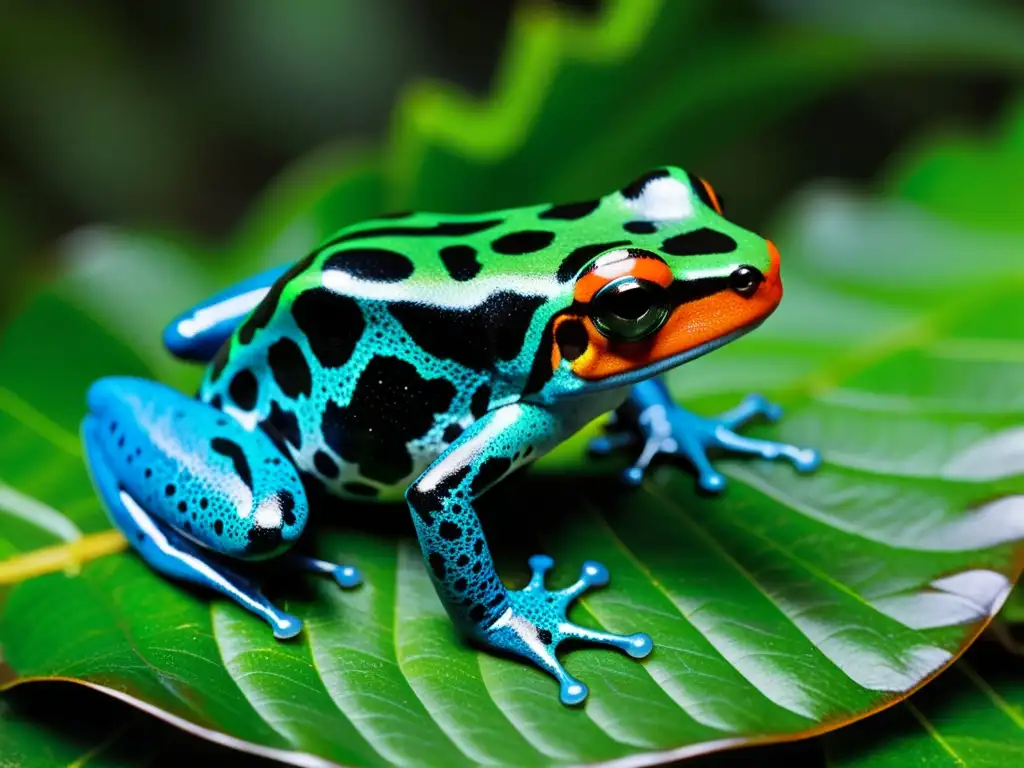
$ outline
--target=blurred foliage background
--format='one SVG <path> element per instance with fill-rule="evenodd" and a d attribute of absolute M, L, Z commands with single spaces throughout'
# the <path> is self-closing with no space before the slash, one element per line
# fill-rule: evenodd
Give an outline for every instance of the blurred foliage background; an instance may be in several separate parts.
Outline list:
<path fill-rule="evenodd" d="M 0 0 L 0 269 L 0 313 L 11 313 L 30 284 L 49 275 L 62 235 L 96 221 L 128 230 L 179 233 L 211 245 L 227 240 L 270 183 L 285 169 L 327 145 L 375 147 L 388 139 L 395 104 L 408 86 L 424 77 L 453 83 L 480 97 L 490 91 L 507 39 L 516 0 L 475 3 L 456 0 L 188 0 L 160 3 Z M 758 113 L 773 95 L 710 110 L 705 124 L 689 122 L 678 139 L 728 201 L 731 217 L 755 230 L 776 219 L 790 195 L 812 180 L 840 179 L 849 187 L 873 190 L 892 182 L 884 172 L 924 136 L 970 134 L 984 144 L 1019 93 L 1024 77 L 1024 3 L 1008 0 L 725 0 L 707 5 L 727 32 L 720 49 L 690 50 L 691 40 L 682 35 L 678 56 L 689 58 L 698 84 L 704 56 L 736 56 L 796 25 L 820 29 L 824 39 L 847 33 L 889 51 L 884 66 L 857 68 L 856 77 L 817 80 L 812 68 L 801 74 L 814 97 L 766 122 Z M 995 162 L 955 176 L 975 181 L 946 195 L 952 217 L 966 209 L 975 223 L 985 223 L 990 209 L 993 229 L 1024 227 L 1024 195 L 1018 179 Z M 80 745 L 72 738 L 71 756 L 128 717 L 108 701 Z M 585 17 L 599 10 L 599 0 L 557 0 Z M 48 704 L 32 706 L 35 693 L 18 692 L 27 713 L 55 716 Z M 630 126 L 629 114 L 587 114 L 587 121 Z M 902 183 L 905 196 L 913 200 L 916 186 L 932 184 L 926 172 Z M 913 54 L 915 66 L 899 67 L 902 51 Z M 650 92 L 659 91 L 658 72 L 651 69 Z M 171 742 L 179 733 L 166 728 L 159 738 Z M 208 259 L 224 258 L 225 251 L 210 248 Z M 40 724 L 40 742 L 53 736 Z M 543 175 L 543 166 L 521 171 Z M 155 750 L 147 735 L 144 752 Z"/>
<path fill-rule="evenodd" d="M 424 76 L 449 81 L 480 95 L 487 91 L 504 45 L 515 0 L 470 3 L 457 0 L 306 0 L 297 4 L 270 0 L 191 0 L 175 3 L 131 3 L 117 0 L 28 2 L 3 1 L 0 29 L 0 250 L 7 292 L 17 283 L 9 276 L 41 269 L 56 238 L 79 225 L 99 221 L 130 228 L 182 231 L 215 241 L 227 235 L 260 192 L 284 167 L 328 142 L 374 143 L 385 134 L 393 105 L 405 85 Z M 696 147 L 703 171 L 728 195 L 733 216 L 754 227 L 769 219 L 786 193 L 810 177 L 837 177 L 867 183 L 907 138 L 937 123 L 984 129 L 1012 93 L 1015 77 L 1001 68 L 965 67 L 957 56 L 906 72 L 878 71 L 821 94 L 806 108 L 754 133 L 743 130 L 743 106 L 733 111 L 736 125 L 708 125 L 709 132 L 726 131 L 736 139 L 706 156 Z M 922 38 L 952 36 L 978 48 L 1002 45 L 999 10 L 1013 11 L 1019 2 L 928 1 L 934 28 L 920 29 L 921 2 L 820 3 L 729 0 L 716 5 L 738 36 L 769 36 L 797 18 L 831 32 L 842 27 L 914 46 Z M 596 12 L 598 0 L 558 0 L 586 15 Z M 972 6 L 989 6 L 998 15 L 972 14 Z M 622 120 L 622 115 L 593 115 L 592 120 Z"/>

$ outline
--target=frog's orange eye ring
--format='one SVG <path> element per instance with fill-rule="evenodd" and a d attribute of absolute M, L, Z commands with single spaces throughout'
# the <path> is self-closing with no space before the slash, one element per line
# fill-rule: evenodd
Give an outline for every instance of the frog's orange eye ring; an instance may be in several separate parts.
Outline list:
<path fill-rule="evenodd" d="M 615 341 L 631 342 L 641 340 L 653 334 L 663 326 L 671 311 L 672 306 L 667 290 L 657 283 L 631 276 L 627 276 L 612 281 L 599 290 L 592 301 L 589 315 L 596 329 L 603 335 Z"/>

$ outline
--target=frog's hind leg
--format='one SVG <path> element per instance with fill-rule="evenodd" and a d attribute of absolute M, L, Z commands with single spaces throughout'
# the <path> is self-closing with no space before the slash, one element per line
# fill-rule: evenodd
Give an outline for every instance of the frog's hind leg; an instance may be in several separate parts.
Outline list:
<path fill-rule="evenodd" d="M 732 409 L 713 417 L 700 417 L 675 404 L 663 380 L 651 379 L 634 385 L 626 401 L 620 408 L 608 434 L 595 439 L 590 447 L 595 454 L 604 455 L 623 447 L 642 445 L 641 451 L 631 466 L 624 471 L 623 480 L 632 485 L 639 484 L 652 461 L 660 454 L 686 457 L 695 468 L 700 489 L 711 492 L 721 491 L 726 485 L 725 477 L 712 466 L 708 453 L 711 448 L 735 453 L 756 455 L 769 460 L 786 459 L 799 471 L 811 471 L 819 465 L 821 460 L 817 451 L 784 443 L 751 438 L 738 434 L 734 431 L 759 416 L 773 422 L 781 418 L 781 407 L 753 393 Z"/>
<path fill-rule="evenodd" d="M 164 346 L 179 359 L 197 362 L 210 362 L 223 344 L 241 323 L 266 297 L 274 283 L 288 271 L 288 266 L 273 268 L 246 279 L 217 293 L 175 317 L 165 328 L 163 334 Z"/>
<path fill-rule="evenodd" d="M 225 565 L 223 560 L 256 561 L 284 555 L 303 531 L 308 513 L 306 495 L 296 468 L 283 456 L 271 437 L 260 431 L 250 431 L 214 408 L 160 384 L 140 379 L 108 378 L 95 382 L 88 394 L 89 414 L 81 425 L 87 460 L 94 484 L 112 520 L 148 564 L 162 574 L 216 590 L 266 620 L 280 639 L 299 633 L 302 622 L 276 608 L 262 594 L 256 584 Z"/>

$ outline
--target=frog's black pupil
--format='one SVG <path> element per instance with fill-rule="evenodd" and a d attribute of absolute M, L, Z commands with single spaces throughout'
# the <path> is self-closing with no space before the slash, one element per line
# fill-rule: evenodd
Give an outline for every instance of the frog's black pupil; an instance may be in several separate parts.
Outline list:
<path fill-rule="evenodd" d="M 764 278 L 761 272 L 754 267 L 746 266 L 742 266 L 733 272 L 730 276 L 730 285 L 734 291 L 743 296 L 749 297 L 755 292 Z"/>
<path fill-rule="evenodd" d="M 626 320 L 636 320 L 643 316 L 651 307 L 651 298 L 646 290 L 640 285 L 634 284 L 625 286 L 618 292 L 608 298 L 607 308 L 616 315 Z"/>

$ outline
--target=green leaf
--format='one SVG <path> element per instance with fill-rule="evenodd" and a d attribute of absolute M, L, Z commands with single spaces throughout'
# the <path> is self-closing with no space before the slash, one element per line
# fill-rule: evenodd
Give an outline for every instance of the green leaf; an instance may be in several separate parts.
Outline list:
<path fill-rule="evenodd" d="M 1024 660 L 988 642 L 979 642 L 942 677 L 897 707 L 828 737 L 825 741 L 828 765 L 834 768 L 879 768 L 926 765 L 932 768 L 1001 767 L 1019 764 L 1024 757 Z"/>
<path fill-rule="evenodd" d="M 89 683 L 185 728 L 301 764 L 455 763 L 504 762 L 575 764 L 630 757 L 651 761 L 810 735 L 843 725 L 897 700 L 946 667 L 989 621 L 1019 573 L 1023 536 L 1020 468 L 1004 448 L 1020 410 L 1023 318 L 1013 311 L 1024 283 L 1019 236 L 986 234 L 915 209 L 818 189 L 793 208 L 774 238 L 783 250 L 788 299 L 759 332 L 689 366 L 670 380 L 675 395 L 710 414 L 754 388 L 785 401 L 789 412 L 783 424 L 751 431 L 824 448 L 827 465 L 810 478 L 761 462 L 721 461 L 732 483 L 723 499 L 702 499 L 685 469 L 664 467 L 636 492 L 615 485 L 614 467 L 584 460 L 581 436 L 485 505 L 484 521 L 507 583 L 523 583 L 526 557 L 541 548 L 558 558 L 556 582 L 570 579 L 585 558 L 603 560 L 614 574 L 610 588 L 578 602 L 573 620 L 613 631 L 651 631 L 657 651 L 643 664 L 610 652 L 573 653 L 565 662 L 593 691 L 582 711 L 559 706 L 552 681 L 539 670 L 471 649 L 457 638 L 429 583 L 404 509 L 357 507 L 315 533 L 320 555 L 357 564 L 368 585 L 346 594 L 320 581 L 273 585 L 274 597 L 307 622 L 302 638 L 282 644 L 242 609 L 156 577 L 110 528 L 88 482 L 75 433 L 88 383 L 102 374 L 150 375 L 186 388 L 198 372 L 167 361 L 159 346 L 159 324 L 224 281 L 295 256 L 344 223 L 403 204 L 453 210 L 594 193 L 652 163 L 689 162 L 673 148 L 691 140 L 694 153 L 755 124 L 749 114 L 769 116 L 877 63 L 871 44 L 851 37 L 822 43 L 796 33 L 749 40 L 730 56 L 716 57 L 714 4 L 616 2 L 589 27 L 535 6 L 522 12 L 495 98 L 480 105 L 435 86 L 415 92 L 397 114 L 393 147 L 382 156 L 336 147 L 281 182 L 231 243 L 209 248 L 232 255 L 221 268 L 204 265 L 201 245 L 162 235 L 93 230 L 66 243 L 64 279 L 34 297 L 0 342 L 0 590 L 0 685 L 58 678 Z M 679 58 L 681 30 L 692 36 L 694 58 Z M 562 476 L 571 471 L 607 474 L 584 482 Z M 662 77 L 648 89 L 637 88 L 655 67 Z M 537 512 L 553 505 L 565 511 L 557 518 Z"/>
<path fill-rule="evenodd" d="M 51 768 L 58 765 L 97 768 L 125 768 L 142 765 L 183 765 L 203 761 L 227 768 L 238 766 L 268 768 L 281 763 L 257 758 L 205 740 L 182 738 L 181 731 L 108 696 L 103 696 L 86 688 L 65 683 L 55 683 L 41 686 L 26 686 L 4 696 L 0 701 L 0 764 L 6 768 Z"/>
<path fill-rule="evenodd" d="M 346 766 L 408 761 L 473 763 L 521 755 L 525 762 L 580 763 L 641 754 L 682 755 L 816 732 L 854 720 L 898 698 L 950 663 L 998 608 L 1020 566 L 1023 505 L 1018 471 L 996 447 L 1018 414 L 1021 361 L 998 353 L 1014 347 L 1024 328 L 1006 321 L 1024 276 L 1008 279 L 1001 248 L 984 247 L 986 237 L 924 215 L 908 220 L 900 208 L 822 190 L 807 196 L 779 227 L 789 293 L 782 310 L 757 333 L 689 366 L 671 381 L 676 393 L 699 409 L 712 412 L 753 386 L 783 397 L 790 409 L 783 424 L 757 431 L 823 447 L 828 465 L 812 477 L 760 462 L 722 461 L 733 485 L 722 499 L 699 498 L 687 471 L 665 467 L 637 492 L 616 491 L 614 483 L 526 477 L 488 505 L 485 522 L 507 582 L 522 583 L 526 556 L 541 548 L 557 557 L 562 582 L 588 557 L 608 564 L 613 585 L 576 606 L 574 619 L 615 631 L 649 630 L 659 645 L 643 665 L 610 652 L 573 653 L 566 663 L 593 691 L 583 712 L 558 705 L 552 681 L 536 669 L 470 649 L 460 643 L 434 594 L 402 508 L 356 509 L 316 536 L 321 555 L 355 563 L 367 575 L 367 587 L 347 594 L 324 582 L 274 589 L 306 621 L 307 633 L 295 643 L 276 643 L 263 624 L 235 606 L 161 580 L 129 553 L 104 554 L 106 521 L 88 485 L 73 433 L 86 383 L 106 371 L 147 373 L 146 363 L 58 292 L 42 294 L 7 332 L 0 354 L 8 403 L 0 430 L 5 503 L 18 525 L 4 526 L 5 548 L 30 554 L 3 562 L 0 581 L 15 582 L 5 600 L 2 637 L 8 682 L 58 677 L 86 681 L 203 728 L 289 754 L 294 762 L 312 754 Z M 39 388 L 32 344 L 51 336 L 60 327 L 70 348 L 90 351 L 63 368 L 58 386 Z M 892 243 L 918 240 L 934 271 L 894 270 L 883 290 L 874 278 Z M 78 551 L 78 572 L 33 574 L 41 542 Z M 561 469 L 581 462 L 576 440 L 550 462 Z M 968 266 L 951 256 L 967 245 L 980 256 Z M 858 261 L 845 258 L 852 232 L 863 253 Z M 563 507 L 561 520 L 525 511 Z"/>

